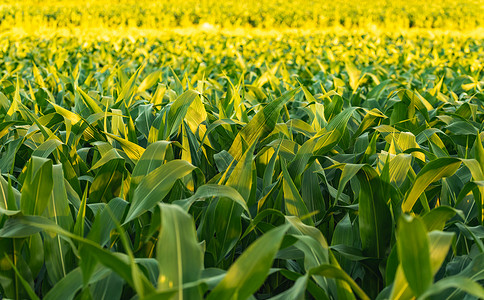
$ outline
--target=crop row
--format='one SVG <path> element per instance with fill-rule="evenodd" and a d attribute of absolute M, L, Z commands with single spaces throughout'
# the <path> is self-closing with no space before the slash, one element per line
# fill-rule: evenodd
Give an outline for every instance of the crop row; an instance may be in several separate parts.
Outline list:
<path fill-rule="evenodd" d="M 444 0 L 419 1 L 415 0 L 401 1 L 380 0 L 351 2 L 342 0 L 328 1 L 318 0 L 309 2 L 305 0 L 238 1 L 232 0 L 223 1 L 207 0 L 202 1 L 194 0 L 182 1 L 174 5 L 173 1 L 126 0 L 94 1 L 90 0 L 74 2 L 67 0 L 53 0 L 47 1 L 29 0 L 13 2 L 2 0 L 0 4 L 0 27 L 5 28 L 20 26 L 79 27 L 127 27 L 158 28 L 191 26 L 207 23 L 217 26 L 226 27 L 290 28 L 322 28 L 333 27 L 362 28 L 375 26 L 386 29 L 427 28 L 458 29 L 473 29 L 483 26 L 481 13 L 484 9 L 483 0 L 462 0 L 458 1 Z"/>

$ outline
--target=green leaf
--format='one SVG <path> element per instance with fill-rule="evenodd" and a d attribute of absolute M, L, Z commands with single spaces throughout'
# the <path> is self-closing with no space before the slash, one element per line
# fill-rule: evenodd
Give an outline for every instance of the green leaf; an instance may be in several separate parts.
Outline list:
<path fill-rule="evenodd" d="M 68 202 L 62 167 L 62 165 L 58 164 L 53 166 L 53 179 L 56 183 L 53 188 L 51 198 L 47 206 L 46 215 L 49 219 L 53 220 L 57 225 L 66 230 L 71 230 L 74 222 L 71 213 Z M 66 260 L 66 255 L 70 247 L 67 242 L 58 235 L 52 236 L 45 234 L 43 237 L 45 256 L 45 263 L 49 277 L 52 282 L 57 282 L 67 275 L 69 266 Z"/>
<path fill-rule="evenodd" d="M 21 273 L 19 271 L 15 265 L 10 259 L 7 254 L 5 257 L 5 258 L 11 266 L 15 272 L 20 282 L 27 292 L 30 298 L 31 299 L 35 300 L 40 299 L 35 293 L 28 281 L 23 278 Z"/>
<path fill-rule="evenodd" d="M 178 206 L 174 205 L 160 203 L 159 207 L 161 211 L 161 227 L 158 239 L 157 253 L 157 257 L 160 273 L 158 279 L 158 290 L 162 292 L 166 291 L 172 288 L 176 288 L 178 292 L 175 297 L 179 299 L 194 299 L 201 298 L 200 290 L 196 287 L 187 289 L 183 288 L 183 284 L 197 281 L 200 277 L 201 271 L 203 267 L 203 253 L 201 247 L 197 242 L 195 226 L 192 217 Z"/>
<path fill-rule="evenodd" d="M 42 214 L 47 206 L 50 198 L 53 185 L 52 170 L 52 160 L 33 156 L 30 160 L 25 171 L 25 177 L 21 191 L 21 200 L 20 209 L 24 215 L 42 215 Z"/>
<path fill-rule="evenodd" d="M 241 219 L 244 208 L 237 204 L 232 200 L 228 198 L 220 198 L 216 203 L 214 224 L 217 237 L 217 241 L 220 245 L 219 260 L 226 256 L 229 251 L 233 248 L 239 239 L 242 232 L 242 228 Z M 244 202 L 247 202 L 250 194 L 252 182 L 252 175 L 253 153 L 255 147 L 254 143 L 246 152 L 230 174 L 230 176 L 225 184 L 235 189 L 244 198 Z M 229 167 L 220 180 L 220 183 L 222 183 L 232 167 Z M 234 159 L 231 164 L 237 163 Z"/>
<path fill-rule="evenodd" d="M 70 272 L 66 275 L 54 285 L 44 297 L 44 299 L 48 300 L 63 299 L 73 299 L 77 292 L 81 289 L 83 285 L 82 278 L 82 272 L 80 268 L 76 268 Z M 89 283 L 94 283 L 100 280 L 106 276 L 110 273 L 109 269 L 102 267 L 98 267 L 91 277 Z"/>
<path fill-rule="evenodd" d="M 306 299 L 305 297 L 306 289 L 308 281 L 308 276 L 300 276 L 296 281 L 293 286 L 284 292 L 281 293 L 274 297 L 268 298 L 271 300 L 282 300 L 287 299 L 302 300 Z"/>
<path fill-rule="evenodd" d="M 283 186 L 285 209 L 289 215 L 298 217 L 298 218 L 303 220 L 307 225 L 314 225 L 314 224 L 311 218 L 307 218 L 309 212 L 292 179 L 288 171 L 284 162 L 282 163 L 283 177 Z M 307 217 L 304 219 L 305 215 Z"/>
<path fill-rule="evenodd" d="M 358 87 L 360 83 L 359 80 L 360 82 L 361 73 L 352 62 L 348 61 L 345 64 L 346 69 L 349 77 L 349 82 L 351 89 L 355 92 Z"/>
<path fill-rule="evenodd" d="M 439 230 L 443 230 L 446 222 L 457 214 L 463 219 L 464 219 L 463 213 L 451 207 L 447 206 L 440 206 L 432 210 L 423 216 L 422 219 L 427 227 L 427 231 Z"/>
<path fill-rule="evenodd" d="M 319 266 L 308 271 L 310 275 L 317 275 L 330 278 L 340 279 L 346 281 L 351 287 L 355 293 L 361 299 L 365 300 L 370 299 L 366 294 L 354 281 L 348 274 L 339 268 L 333 265 L 327 264 L 323 264 Z"/>
<path fill-rule="evenodd" d="M 137 92 L 140 93 L 145 91 L 153 86 L 159 79 L 162 75 L 162 70 L 157 70 L 151 73 L 147 76 L 145 78 L 140 84 L 137 89 Z"/>
<path fill-rule="evenodd" d="M 288 225 L 284 225 L 268 231 L 248 247 L 242 254 L 231 266 L 223 279 L 208 296 L 207 300 L 218 299 L 246 299 L 254 293 L 265 280 L 268 274 L 274 258 L 280 246 L 285 233 L 288 229 Z"/>
<path fill-rule="evenodd" d="M 179 130 L 179 128 L 183 121 L 187 113 L 188 109 L 192 103 L 199 95 L 198 91 L 192 90 L 188 90 L 179 96 L 171 106 L 163 130 L 159 130 L 163 134 L 161 139 L 169 139 L 170 136 Z"/>
<path fill-rule="evenodd" d="M 403 212 L 410 212 L 412 209 L 415 203 L 420 196 L 431 183 L 436 181 L 444 177 L 452 176 L 457 170 L 461 164 L 461 160 L 457 158 L 439 158 L 426 164 L 418 174 L 412 187 L 406 196 L 402 204 L 402 208 Z"/>
<path fill-rule="evenodd" d="M 433 231 L 428 233 L 430 253 L 430 258 L 432 275 L 434 276 L 437 272 L 441 266 L 445 259 L 449 251 L 449 249 L 454 238 L 455 234 L 452 232 Z"/>
<path fill-rule="evenodd" d="M 433 295 L 439 294 L 447 289 L 452 288 L 459 289 L 464 291 L 469 294 L 481 299 L 484 299 L 484 289 L 481 284 L 474 281 L 469 278 L 460 276 L 452 276 L 443 279 L 434 284 L 422 294 L 417 298 L 418 300 L 429 299 Z"/>
<path fill-rule="evenodd" d="M 8 215 L 12 215 L 16 214 L 20 212 L 17 208 L 16 199 L 20 200 L 21 196 L 17 190 L 12 187 L 11 178 L 8 183 L 0 174 L 0 213 Z"/>
<path fill-rule="evenodd" d="M 186 211 L 188 211 L 192 204 L 196 201 L 200 199 L 215 197 L 223 197 L 232 200 L 239 205 L 250 215 L 250 212 L 244 199 L 238 192 L 237 190 L 229 186 L 225 185 L 205 184 L 197 189 L 197 190 L 193 196 L 187 199 L 174 201 L 173 204 L 176 204 L 183 208 Z"/>
<path fill-rule="evenodd" d="M 383 258 L 390 241 L 392 233 L 392 219 L 390 211 L 387 205 L 389 195 L 385 194 L 383 188 L 383 183 L 374 169 L 366 165 L 358 172 L 357 176 L 360 183 L 359 204 L 359 227 L 362 244 L 363 252 L 370 257 Z"/>
<path fill-rule="evenodd" d="M 133 267 L 130 265 L 128 256 L 118 252 L 114 253 L 101 247 L 96 243 L 65 230 L 60 227 L 53 222 L 43 217 L 37 216 L 24 216 L 13 219 L 10 219 L 10 226 L 0 229 L 0 237 L 25 237 L 43 230 L 61 235 L 68 239 L 75 240 L 82 244 L 82 247 L 92 255 L 97 261 L 123 278 L 131 287 L 135 288 L 135 279 L 139 281 L 142 285 L 147 294 L 154 292 L 154 288 L 145 276 L 141 273 L 137 272 L 137 276 L 134 277 Z"/>
<path fill-rule="evenodd" d="M 265 134 L 271 132 L 274 128 L 278 120 L 280 111 L 286 102 L 290 100 L 299 90 L 295 89 L 286 93 L 280 97 L 273 101 L 272 101 L 255 115 L 250 121 L 237 135 L 228 152 L 238 161 L 242 156 L 244 152 L 244 145 L 251 146 L 259 139 L 263 138 Z"/>
<path fill-rule="evenodd" d="M 127 202 L 120 198 L 113 198 L 104 208 L 99 215 L 97 215 L 87 236 L 87 238 L 97 243 L 101 246 L 105 246 L 110 240 L 111 231 L 116 228 L 115 220 L 120 223 L 124 215 L 128 202 Z"/>
<path fill-rule="evenodd" d="M 36 156 L 44 158 L 46 158 L 58 147 L 63 144 L 60 140 L 54 138 L 46 141 L 37 148 L 32 154 L 32 156 Z"/>
<path fill-rule="evenodd" d="M 136 81 L 140 74 L 146 66 L 146 62 L 145 64 L 141 64 L 136 71 L 124 85 L 122 90 L 119 94 L 117 99 L 116 102 L 123 100 L 130 106 L 130 101 L 135 91 L 135 87 Z"/>
<path fill-rule="evenodd" d="M 110 156 L 110 160 L 103 164 L 98 170 L 90 187 L 89 194 L 89 203 L 107 202 L 113 198 L 120 196 L 121 192 L 121 187 L 123 184 L 123 176 L 125 172 L 125 160 L 116 156 Z"/>
<path fill-rule="evenodd" d="M 107 136 L 115 140 L 119 143 L 126 154 L 131 161 L 136 164 L 138 162 L 145 150 L 144 148 L 126 139 L 121 138 L 115 135 L 111 134 L 107 132 L 104 132 Z"/>
<path fill-rule="evenodd" d="M 103 113 L 103 111 L 96 101 L 93 99 L 81 89 L 82 88 L 77 87 L 76 92 L 80 95 L 82 100 L 86 106 L 90 109 L 91 113 Z"/>
<path fill-rule="evenodd" d="M 398 223 L 397 240 L 398 253 L 403 271 L 408 284 L 415 295 L 419 296 L 425 292 L 430 287 L 433 278 L 431 268 L 429 244 L 429 240 L 427 236 L 425 224 L 417 217 L 402 215 Z"/>
<path fill-rule="evenodd" d="M 142 179 L 152 171 L 161 166 L 164 162 L 166 153 L 168 149 L 172 142 L 166 141 L 157 141 L 148 146 L 141 156 L 134 169 L 131 178 L 130 187 L 130 191 L 134 191 Z"/>
<path fill-rule="evenodd" d="M 124 222 L 126 223 L 133 220 L 144 212 L 152 208 L 165 197 L 172 188 L 176 181 L 177 180 L 191 173 L 196 168 L 188 162 L 181 160 L 173 160 L 157 168 L 143 178 L 134 192 L 132 202 Z"/>

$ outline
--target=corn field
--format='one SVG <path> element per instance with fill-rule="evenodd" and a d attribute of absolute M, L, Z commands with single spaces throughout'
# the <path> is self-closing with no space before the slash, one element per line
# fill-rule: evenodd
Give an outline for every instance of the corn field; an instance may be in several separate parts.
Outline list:
<path fill-rule="evenodd" d="M 358 28 L 379 27 L 395 29 L 405 29 L 412 28 L 470 30 L 484 26 L 482 15 L 484 4 L 483 0 L 432 0 L 428 1 L 410 0 L 403 1 L 381 0 L 361 0 L 357 1 L 335 0 L 330 1 L 318 0 L 293 0 L 289 1 L 281 0 L 258 1 L 254 0 L 239 1 L 235 0 L 188 0 L 176 2 L 169 0 L 154 1 L 150 0 L 81 0 L 77 1 L 67 0 L 24 0 L 20 1 L 0 0 L 0 28 L 8 28 L 17 26 L 76 27 L 132 28 L 146 28 L 187 27 L 207 23 L 222 27 L 277 28 L 324 28 L 331 27 Z"/>
<path fill-rule="evenodd" d="M 77 11 L 82 6 L 53 0 L 45 10 L 35 10 L 35 0 L 29 9 L 11 4 L 1 6 L 2 15 L 37 14 L 34 24 L 53 26 L 51 34 L 3 32 L 0 38 L 0 299 L 456 299 L 484 299 L 484 34 L 433 31 L 423 22 L 419 31 L 385 31 L 390 15 L 378 23 L 383 31 L 370 33 L 330 30 L 324 34 L 316 31 L 325 26 L 306 18 L 301 26 L 313 26 L 314 32 L 266 32 L 245 30 L 246 34 L 199 30 L 183 34 L 173 31 L 127 34 L 113 32 L 59 33 L 49 21 L 51 9 Z M 474 31 L 483 22 L 475 8 L 484 8 L 482 1 L 469 1 L 461 12 L 476 13 L 475 23 L 465 23 Z M 136 20 L 136 3 L 125 0 L 119 24 Z M 77 14 L 55 14 L 55 19 L 75 28 L 84 28 L 66 17 Z M 433 18 L 456 23 L 462 15 L 453 11 Z M 290 9 L 279 1 L 268 2 L 287 9 L 269 12 L 275 20 Z M 234 12 L 230 26 L 251 24 Z M 256 21 L 255 27 L 270 27 L 279 22 Z M 227 4 L 208 3 L 225 12 Z M 106 14 L 120 8 L 109 3 Z M 247 2 L 249 9 L 256 10 L 255 2 Z M 418 2 L 406 3 L 418 11 Z M 9 28 L 8 17 L 0 25 Z M 160 1 L 160 6 L 169 6 L 169 1 Z M 298 27 L 296 20 L 287 27 Z M 358 19 L 348 13 L 346 19 Z M 202 9 L 200 16 L 210 15 Z"/>

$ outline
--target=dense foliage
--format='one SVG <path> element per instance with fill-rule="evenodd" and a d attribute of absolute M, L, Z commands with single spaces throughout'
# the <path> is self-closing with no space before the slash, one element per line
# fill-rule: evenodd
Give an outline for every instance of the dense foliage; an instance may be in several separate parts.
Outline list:
<path fill-rule="evenodd" d="M 0 44 L 0 297 L 62 299 L 315 299 L 476 299 L 484 297 L 484 209 L 483 85 L 484 40 L 460 35 L 378 35 L 304 34 L 237 36 L 200 33 L 192 35 L 68 37 L 2 36 Z"/>
<path fill-rule="evenodd" d="M 24 0 L 20 1 L 0 0 L 0 28 L 8 28 L 19 26 L 77 27 L 94 26 L 112 27 L 117 26 L 151 28 L 190 26 L 206 23 L 224 27 L 290 28 L 323 28 L 339 26 L 350 28 L 362 28 L 376 26 L 382 28 L 414 28 L 473 29 L 484 26 L 482 15 L 484 8 L 484 0 L 430 0 L 426 1 L 412 0 L 401 1 L 383 0 L 361 0 L 357 1 L 337 0 L 328 1 L 322 0 L 276 0 L 264 1 L 248 0 L 244 1 L 230 0 L 221 1 L 213 0 L 187 0 L 183 1 L 161 0 L 156 1 L 146 0 L 108 0 L 104 1 L 86 0 L 75 1 L 69 0 Z"/>

